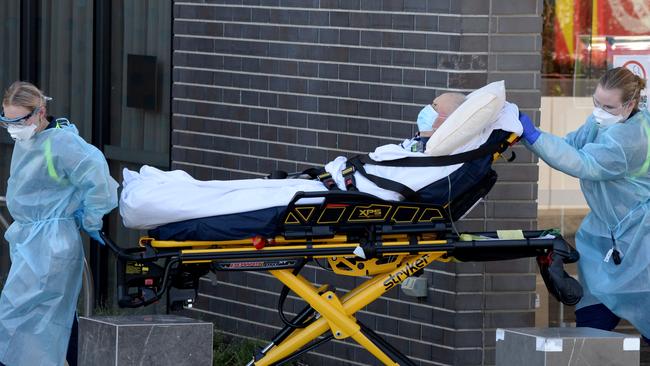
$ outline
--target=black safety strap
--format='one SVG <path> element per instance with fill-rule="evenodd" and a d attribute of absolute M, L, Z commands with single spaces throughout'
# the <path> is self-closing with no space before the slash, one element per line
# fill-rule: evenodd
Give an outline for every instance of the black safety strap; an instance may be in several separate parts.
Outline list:
<path fill-rule="evenodd" d="M 368 155 L 360 155 L 359 160 L 364 164 L 368 164 L 385 166 L 408 167 L 446 166 L 472 161 L 487 156 L 505 151 L 510 144 L 507 140 L 499 143 L 484 145 L 474 150 L 469 151 L 453 155 L 432 157 L 408 157 L 386 161 L 375 161 Z"/>
<path fill-rule="evenodd" d="M 342 170 L 342 174 L 346 188 L 347 191 L 350 191 L 357 192 L 358 190 L 356 186 L 356 182 L 354 176 L 355 168 L 350 162 L 346 162 L 346 168 Z"/>
<path fill-rule="evenodd" d="M 348 164 L 352 166 L 355 170 L 379 187 L 388 190 L 393 191 L 402 195 L 405 199 L 410 200 L 416 200 L 419 198 L 419 194 L 407 186 L 395 181 L 380 177 L 366 172 L 363 166 L 365 164 L 361 161 L 360 156 L 355 156 L 355 157 L 348 159 Z"/>
<path fill-rule="evenodd" d="M 328 190 L 332 191 L 336 191 L 340 190 L 336 184 L 336 183 L 331 174 L 327 172 L 317 175 L 317 179 L 323 183 Z"/>
<path fill-rule="evenodd" d="M 301 174 L 305 174 L 309 176 L 313 179 L 318 179 L 318 176 L 324 173 L 326 173 L 325 169 L 322 167 L 320 168 L 310 168 L 303 170 Z"/>
<path fill-rule="evenodd" d="M 375 161 L 368 155 L 359 155 L 347 160 L 346 167 L 342 172 L 347 191 L 358 191 L 354 177 L 354 173 L 358 171 L 362 175 L 380 188 L 392 191 L 402 195 L 405 199 L 412 200 L 418 200 L 419 194 L 407 186 L 398 182 L 367 173 L 363 165 L 368 164 L 384 166 L 409 167 L 446 166 L 467 162 L 497 153 L 501 153 L 507 149 L 510 144 L 507 140 L 499 143 L 484 145 L 474 150 L 449 156 L 429 157 L 408 157 L 387 161 Z M 337 185 L 331 174 L 325 171 L 324 168 L 311 168 L 302 172 L 317 179 L 323 183 L 328 190 L 340 190 Z"/>
<path fill-rule="evenodd" d="M 511 145 L 507 140 L 503 142 L 485 145 L 470 151 L 453 155 L 436 157 L 409 157 L 387 161 L 375 161 L 368 155 L 361 155 L 348 159 L 347 166 L 352 166 L 357 171 L 380 188 L 396 192 L 400 194 L 409 200 L 417 200 L 420 195 L 404 184 L 367 173 L 363 166 L 367 164 L 384 166 L 407 167 L 448 166 L 471 161 L 505 151 Z"/>

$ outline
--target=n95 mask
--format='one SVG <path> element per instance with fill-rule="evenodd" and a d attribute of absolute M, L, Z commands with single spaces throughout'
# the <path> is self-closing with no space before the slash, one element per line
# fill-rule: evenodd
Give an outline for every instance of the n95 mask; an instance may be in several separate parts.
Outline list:
<path fill-rule="evenodd" d="M 615 124 L 625 119 L 622 115 L 614 115 L 606 111 L 599 107 L 594 109 L 593 114 L 594 118 L 598 125 L 602 127 L 607 127 Z"/>
<path fill-rule="evenodd" d="M 19 141 L 24 141 L 28 140 L 33 137 L 37 128 L 37 124 L 32 124 L 24 126 L 16 125 L 17 126 L 11 125 L 7 126 L 7 130 L 10 135 L 14 140 Z"/>

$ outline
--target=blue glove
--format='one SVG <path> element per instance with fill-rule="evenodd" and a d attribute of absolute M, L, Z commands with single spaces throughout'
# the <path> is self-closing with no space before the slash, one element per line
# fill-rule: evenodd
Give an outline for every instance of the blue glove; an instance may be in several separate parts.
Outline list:
<path fill-rule="evenodd" d="M 528 115 L 524 114 L 520 112 L 519 115 L 519 119 L 522 125 L 523 129 L 522 137 L 532 146 L 539 137 L 541 133 L 535 126 L 533 122 Z"/>
<path fill-rule="evenodd" d="M 103 239 L 101 237 L 99 231 L 92 231 L 86 233 L 90 236 L 89 237 L 98 242 L 102 245 L 105 245 L 105 243 Z"/>

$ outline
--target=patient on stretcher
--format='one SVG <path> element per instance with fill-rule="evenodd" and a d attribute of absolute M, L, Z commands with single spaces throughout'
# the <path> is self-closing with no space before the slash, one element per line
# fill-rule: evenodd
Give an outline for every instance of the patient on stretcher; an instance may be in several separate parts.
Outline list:
<path fill-rule="evenodd" d="M 299 179 L 250 179 L 226 181 L 197 181 L 183 171 L 164 172 L 144 165 L 139 173 L 125 169 L 123 173 L 124 181 L 120 201 L 120 210 L 125 226 L 138 229 L 151 229 L 170 223 L 199 218 L 249 212 L 286 206 L 298 191 L 312 192 L 328 190 L 321 180 Z M 387 161 L 410 157 L 447 156 L 473 150 L 486 143 L 496 131 L 514 132 L 520 136 L 522 130 L 516 105 L 505 102 L 505 89 L 502 81 L 490 84 L 465 97 L 457 93 L 446 93 L 435 99 L 432 105 L 425 106 L 418 117 L 419 135 L 400 144 L 389 144 L 378 147 L 369 155 L 375 162 Z M 422 199 L 430 203 L 447 202 L 454 185 L 467 187 L 473 176 L 480 175 L 480 169 L 489 169 L 489 163 L 470 166 L 474 161 L 446 166 L 408 167 L 365 164 L 364 168 L 369 174 L 402 184 L 415 192 L 439 182 L 446 192 L 422 194 Z M 354 185 L 359 191 L 371 194 L 385 200 L 397 201 L 404 199 L 403 195 L 393 190 L 381 188 L 363 175 L 354 172 Z M 342 156 L 326 164 L 325 169 L 338 189 L 346 190 L 346 180 L 343 173 L 346 169 L 347 158 Z M 452 180 L 448 178 L 456 171 L 463 172 Z M 429 192 L 439 192 L 435 189 Z"/>

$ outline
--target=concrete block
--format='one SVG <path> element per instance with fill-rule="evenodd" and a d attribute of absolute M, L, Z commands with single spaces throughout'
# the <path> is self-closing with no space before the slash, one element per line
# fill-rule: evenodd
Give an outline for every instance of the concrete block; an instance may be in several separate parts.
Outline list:
<path fill-rule="evenodd" d="M 152 365 L 185 365 L 189 366 L 200 365 L 212 365 L 213 351 L 212 345 L 213 329 L 213 324 L 185 317 L 164 315 L 79 317 L 79 364 L 86 365 L 102 366 L 147 364 Z"/>
<path fill-rule="evenodd" d="M 496 366 L 517 366 L 521 365 L 534 366 L 557 365 L 585 366 L 592 365 L 625 366 L 639 365 L 640 355 L 640 339 L 634 336 L 588 328 L 524 328 L 520 329 L 496 329 Z"/>

